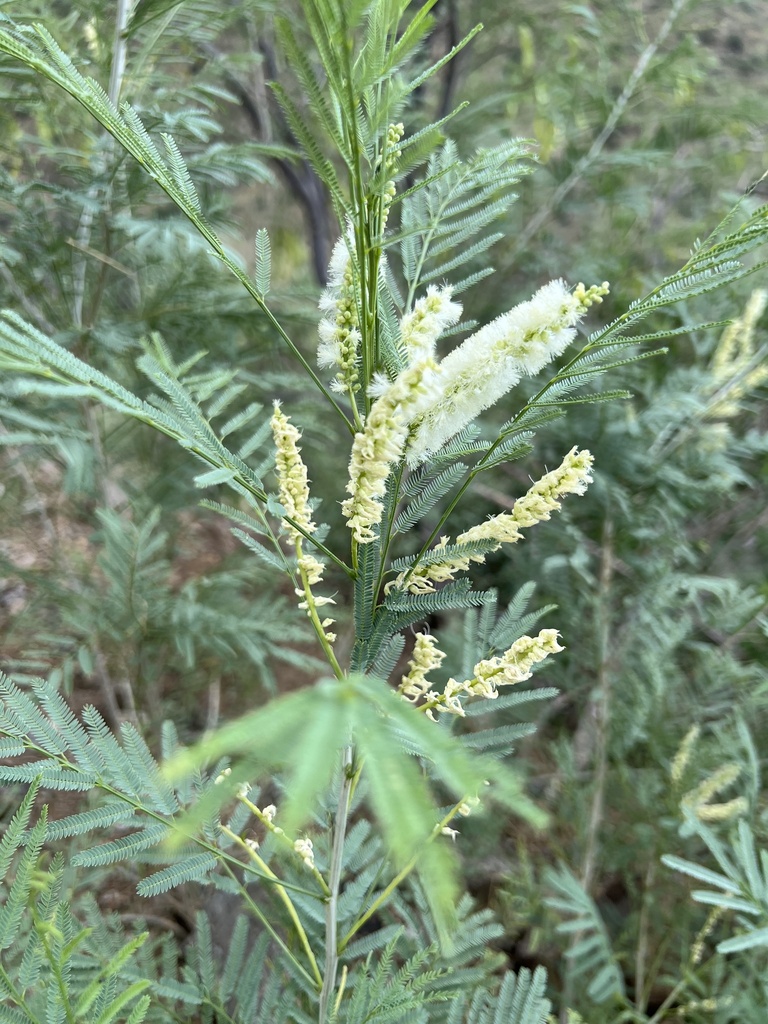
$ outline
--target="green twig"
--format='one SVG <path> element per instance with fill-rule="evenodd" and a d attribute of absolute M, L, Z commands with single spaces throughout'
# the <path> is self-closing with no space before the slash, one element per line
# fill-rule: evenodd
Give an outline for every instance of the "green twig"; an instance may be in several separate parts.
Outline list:
<path fill-rule="evenodd" d="M 370 906 L 353 924 L 339 944 L 339 952 L 343 952 L 349 942 L 359 930 L 376 912 L 414 869 L 419 862 L 419 854 L 416 854 L 394 877 L 376 898 Z M 431 843 L 456 816 L 459 812 L 459 808 L 467 802 L 464 796 L 434 827 L 426 842 Z"/>
<path fill-rule="evenodd" d="M 307 935 L 297 912 L 294 904 L 283 885 L 282 881 L 269 867 L 254 848 L 226 825 L 220 824 L 220 830 L 244 850 L 252 861 L 259 867 L 266 877 L 271 879 L 274 883 L 274 888 L 287 910 L 301 944 L 307 956 L 316 982 L 318 986 L 322 985 L 323 980 Z"/>

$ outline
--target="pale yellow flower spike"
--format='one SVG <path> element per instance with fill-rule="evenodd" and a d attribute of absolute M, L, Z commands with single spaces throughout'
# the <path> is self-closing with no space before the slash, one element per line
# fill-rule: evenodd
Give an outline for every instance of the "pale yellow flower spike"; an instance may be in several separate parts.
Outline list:
<path fill-rule="evenodd" d="M 413 309 L 403 317 L 400 327 L 401 341 L 408 358 L 408 366 L 393 380 L 376 381 L 370 392 L 378 395 L 361 430 L 354 437 L 347 490 L 352 497 L 343 502 L 342 511 L 359 544 L 369 543 L 375 539 L 374 527 L 381 521 L 386 482 L 392 467 L 402 457 L 412 424 L 423 416 L 439 397 L 439 371 L 434 356 L 436 342 L 442 332 L 457 322 L 461 314 L 461 305 L 451 302 L 451 288 L 430 286 L 425 297 L 418 300 Z"/>
<path fill-rule="evenodd" d="M 744 796 L 734 798 L 723 803 L 696 805 L 695 810 L 696 815 L 701 822 L 730 821 L 745 814 L 748 810 L 748 802 Z"/>
<path fill-rule="evenodd" d="M 428 634 L 416 633 L 413 653 L 409 662 L 408 671 L 402 678 L 398 691 L 407 699 L 414 703 L 429 689 L 430 683 L 427 677 L 428 673 L 440 666 L 446 654 L 438 649 L 435 638 Z"/>
<path fill-rule="evenodd" d="M 712 379 L 720 397 L 708 410 L 707 415 L 713 418 L 728 418 L 737 415 L 740 410 L 740 399 L 768 380 L 768 367 L 763 360 L 748 370 L 756 355 L 754 339 L 755 328 L 768 302 L 768 290 L 757 289 L 752 292 L 742 315 L 734 320 L 723 333 L 711 363 Z"/>
<path fill-rule="evenodd" d="M 286 515 L 305 531 L 311 534 L 317 527 L 311 519 L 307 470 L 301 458 L 298 445 L 301 435 L 281 410 L 280 403 L 275 401 L 271 425 L 276 451 L 276 468 L 278 477 L 280 502 L 286 511 Z M 291 542 L 295 544 L 302 534 L 289 524 L 285 524 Z"/>
<path fill-rule="evenodd" d="M 311 517 L 307 471 L 300 455 L 301 450 L 298 445 L 301 435 L 281 410 L 280 403 L 276 401 L 271 424 L 276 450 L 276 467 L 278 479 L 280 502 L 285 509 L 287 515 L 296 525 L 284 521 L 289 542 L 295 546 L 301 585 L 294 591 L 300 599 L 298 607 L 307 612 L 326 651 L 331 654 L 330 646 L 337 639 L 336 634 L 328 630 L 335 620 L 330 618 L 320 619 L 318 608 L 335 603 L 331 597 L 314 596 L 310 588 L 321 582 L 325 565 L 312 554 L 303 552 L 302 546 L 303 534 L 295 527 L 299 526 L 309 535 L 317 529 Z"/>
<path fill-rule="evenodd" d="M 684 776 L 686 769 L 690 762 L 695 745 L 700 735 L 701 730 L 699 724 L 694 724 L 688 731 L 683 739 L 673 760 L 670 767 L 670 778 L 674 786 L 679 786 Z"/>
<path fill-rule="evenodd" d="M 536 637 L 524 636 L 518 639 L 503 655 L 484 660 L 475 665 L 473 678 L 464 685 L 467 693 L 493 699 L 497 696 L 497 687 L 503 685 L 513 685 L 531 678 L 533 666 L 542 661 L 551 654 L 560 652 L 564 649 L 557 641 L 558 631 L 554 629 L 542 629 Z"/>
<path fill-rule="evenodd" d="M 495 551 L 504 543 L 513 544 L 522 538 L 521 530 L 532 526 L 541 521 L 550 519 L 552 512 L 560 509 L 562 497 L 569 493 L 583 494 L 592 479 L 591 473 L 593 457 L 587 449 L 579 451 L 575 446 L 565 457 L 558 468 L 548 473 L 533 485 L 527 493 L 515 502 L 512 512 L 498 514 L 460 534 L 456 539 L 456 544 L 466 544 L 481 540 L 495 541 Z M 486 554 L 478 553 L 465 556 L 456 555 L 441 562 L 419 567 L 409 576 L 406 570 L 388 584 L 387 589 L 405 585 L 411 593 L 430 593 L 434 591 L 434 584 L 454 579 L 457 572 L 468 571 L 471 562 L 484 563 Z M 443 537 L 433 550 L 438 551 L 449 544 L 449 537 Z"/>
<path fill-rule="evenodd" d="M 748 801 L 743 796 L 716 803 L 711 801 L 735 781 L 741 774 L 742 770 L 740 766 L 734 763 L 727 763 L 717 769 L 695 788 L 685 794 L 681 802 L 681 807 L 692 811 L 700 821 L 727 821 L 743 814 L 748 810 Z"/>
<path fill-rule="evenodd" d="M 708 916 L 704 924 L 698 933 L 691 948 L 690 961 L 690 965 L 695 965 L 701 962 L 705 951 L 705 941 L 713 931 L 715 926 L 726 912 L 726 908 L 722 907 L 713 907 Z"/>
<path fill-rule="evenodd" d="M 547 658 L 551 654 L 559 652 L 564 649 L 558 642 L 559 632 L 554 629 L 542 629 L 536 637 L 522 636 L 502 655 L 481 661 L 475 665 L 473 677 L 469 680 L 459 682 L 453 678 L 449 679 L 442 694 L 433 691 L 427 694 L 427 702 L 423 707 L 426 714 L 434 720 L 434 711 L 461 716 L 465 714 L 460 696 L 494 699 L 498 696 L 498 686 L 513 685 L 531 678 L 533 666 Z"/>
<path fill-rule="evenodd" d="M 499 514 L 460 535 L 456 543 L 467 543 L 482 539 L 494 539 L 501 543 L 515 543 L 521 536 L 520 529 L 528 528 L 541 521 L 550 520 L 552 512 L 560 509 L 562 497 L 568 493 L 583 494 L 592 480 L 591 471 L 593 457 L 588 450 L 580 451 L 574 446 L 558 468 L 548 473 L 533 485 L 526 494 L 515 502 L 512 512 Z"/>

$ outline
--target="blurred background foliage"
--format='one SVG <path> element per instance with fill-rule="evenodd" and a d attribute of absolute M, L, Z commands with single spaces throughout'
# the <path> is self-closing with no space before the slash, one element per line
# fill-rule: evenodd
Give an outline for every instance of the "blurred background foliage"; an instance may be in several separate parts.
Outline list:
<path fill-rule="evenodd" d="M 460 845 L 471 892 L 496 912 L 506 932 L 499 944 L 514 966 L 546 964 L 555 993 L 593 1024 L 633 1020 L 764 1021 L 766 960 L 712 957 L 715 943 L 729 933 L 727 917 L 715 922 L 700 954 L 694 943 L 708 916 L 659 857 L 671 851 L 709 864 L 703 841 L 682 823 L 681 802 L 723 835 L 740 813 L 764 842 L 767 822 L 759 752 L 768 749 L 766 608 L 766 320 L 763 271 L 736 291 L 678 310 L 679 326 L 740 317 L 734 330 L 682 333 L 667 355 L 617 371 L 611 384 L 634 392 L 626 402 L 580 407 L 551 426 L 530 460 L 498 468 L 463 511 L 467 527 L 502 509 L 576 443 L 596 457 L 596 484 L 507 555 L 488 559 L 485 579 L 507 602 L 527 580 L 537 580 L 535 605 L 550 605 L 568 650 L 541 679 L 561 696 L 534 709 L 538 731 L 519 748 L 532 795 L 552 814 L 548 830 L 535 834 L 494 814 L 466 821 Z M 553 277 L 613 284 L 600 316 L 609 319 L 682 263 L 697 237 L 705 237 L 768 166 L 768 40 L 762 3 L 745 0 L 631 0 L 572 4 L 559 0 L 438 0 L 430 48 L 439 56 L 481 19 L 486 31 L 419 94 L 406 132 L 468 100 L 451 129 L 462 156 L 516 135 L 534 140 L 539 161 L 499 230 L 504 236 L 478 263 L 498 270 L 464 296 L 468 315 L 488 321 Z M 185 457 L 169 442 L 87 403 L 6 399 L 0 383 L 0 622 L 3 668 L 17 676 L 54 676 L 76 705 L 95 700 L 111 720 L 137 719 L 151 737 L 168 715 L 190 736 L 262 698 L 310 681 L 316 664 L 301 615 L 269 575 L 209 512 L 193 509 L 198 497 Z M 299 412 L 315 494 L 335 493 L 337 469 L 324 411 L 247 298 L 134 163 L 113 150 L 85 113 L 55 88 L 5 59 L 0 64 L 0 290 L 2 301 L 81 356 L 139 391 L 136 357 L 161 338 L 178 365 L 204 352 L 194 368 L 198 388 L 237 367 L 242 405 L 277 395 Z M 124 41 L 126 64 L 120 88 L 153 132 L 171 131 L 190 165 L 207 217 L 249 268 L 256 229 L 267 226 L 273 241 L 273 307 L 312 356 L 317 298 L 334 238 L 330 208 L 267 88 L 286 74 L 275 43 L 271 0 L 139 0 Z M 42 20 L 68 52 L 106 87 L 113 64 L 116 4 L 104 0 L 5 0 L 0 10 L 20 20 Z M 431 625 L 459 658 L 461 623 L 440 620 Z M 728 785 L 705 794 L 707 779 L 731 763 Z M 744 200 L 747 211 L 766 199 L 764 183 Z M 688 761 L 674 760 L 689 733 Z M 676 995 L 681 976 L 690 982 L 685 999 Z"/>

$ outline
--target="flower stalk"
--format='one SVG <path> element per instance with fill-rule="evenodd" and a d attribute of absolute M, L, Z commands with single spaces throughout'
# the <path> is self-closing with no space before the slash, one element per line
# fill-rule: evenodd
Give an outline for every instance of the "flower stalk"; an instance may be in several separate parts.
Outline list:
<path fill-rule="evenodd" d="M 255 847 L 228 827 L 222 823 L 220 827 L 222 833 L 236 843 L 259 868 L 274 884 L 274 888 L 286 908 L 299 940 L 307 956 L 312 972 L 319 987 L 324 982 L 307 935 L 293 902 L 277 876 L 258 853 Z"/>

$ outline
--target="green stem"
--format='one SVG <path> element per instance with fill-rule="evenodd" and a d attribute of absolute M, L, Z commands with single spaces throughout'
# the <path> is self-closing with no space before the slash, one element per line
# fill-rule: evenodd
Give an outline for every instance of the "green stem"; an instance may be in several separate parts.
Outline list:
<path fill-rule="evenodd" d="M 54 976 L 68 1024 L 77 1024 L 69 998 L 68 990 L 61 972 L 59 962 L 53 955 L 49 945 L 47 936 L 42 935 L 41 940 L 48 964 Z"/>
<path fill-rule="evenodd" d="M 355 253 L 360 279 L 360 304 L 359 315 L 363 377 L 362 382 L 364 404 L 366 415 L 370 408 L 369 384 L 376 367 L 375 341 L 371 329 L 369 283 L 369 227 L 366 216 L 365 188 L 362 169 L 362 156 L 357 130 L 357 117 L 358 111 L 353 84 L 354 74 L 350 58 L 353 43 L 344 16 L 343 5 L 339 7 L 342 24 L 341 56 L 344 62 L 344 82 L 346 89 L 346 115 L 343 119 L 348 151 L 351 159 L 348 163 L 349 171 L 349 184 L 352 207 L 357 213 L 355 228 Z"/>
<path fill-rule="evenodd" d="M 1 963 L 0 963 L 0 978 L 3 982 L 3 986 L 7 989 L 9 996 L 16 1004 L 25 1013 L 31 1024 L 42 1024 L 39 1018 L 35 1016 L 24 999 L 23 992 L 19 992 L 13 983 L 13 981 Z"/>
<path fill-rule="evenodd" d="M 351 541 L 350 550 L 350 559 L 352 564 L 353 578 L 357 578 L 359 571 L 359 546 L 357 540 L 353 537 Z"/>
<path fill-rule="evenodd" d="M 687 979 L 681 979 L 669 993 L 652 1017 L 643 1019 L 649 1024 L 662 1024 L 667 1010 L 677 1002 L 679 996 L 691 982 Z"/>
<path fill-rule="evenodd" d="M 307 573 L 302 564 L 302 552 L 301 541 L 296 539 L 296 551 L 300 577 L 308 614 L 323 649 L 337 679 L 345 679 L 345 674 L 340 666 L 331 642 L 327 636 L 317 609 L 316 600 L 312 592 Z"/>
<path fill-rule="evenodd" d="M 268 933 L 310 985 L 315 986 L 317 982 L 296 957 L 275 929 L 259 906 L 255 902 L 237 877 L 235 872 L 226 864 L 225 869 L 230 878 L 240 887 L 243 900 L 250 908 L 255 917 L 262 923 Z"/>
<path fill-rule="evenodd" d="M 330 895 L 326 904 L 326 953 L 324 977 L 319 1001 L 318 1024 L 326 1024 L 328 1010 L 335 987 L 339 953 L 338 934 L 338 905 L 345 836 L 352 790 L 355 774 L 352 769 L 353 761 L 353 749 L 349 744 L 344 750 L 342 756 L 342 774 L 333 838 L 333 842 L 329 872 L 329 881 Z"/>
<path fill-rule="evenodd" d="M 225 867 L 229 864 L 242 869 L 243 863 L 214 844 L 206 840 L 182 831 L 174 820 L 153 811 L 143 805 L 140 801 L 129 798 L 126 794 L 97 778 L 93 786 L 119 800 L 136 811 L 178 833 L 202 849 L 214 855 Z M 26 750 L 43 755 L 44 759 L 54 761 L 60 767 L 79 774 L 84 774 L 80 766 L 63 756 L 52 757 L 48 751 L 37 744 L 29 737 L 16 735 L 0 729 L 0 735 L 22 740 Z M 317 899 L 324 898 L 318 892 L 286 881 L 280 881 L 283 888 Z M 249 874 L 262 880 L 272 882 L 273 878 L 249 867 Z"/>
<path fill-rule="evenodd" d="M 343 952 L 349 942 L 359 930 L 376 912 L 414 869 L 419 862 L 419 854 L 416 854 L 388 884 L 365 912 L 355 922 L 348 931 L 339 944 L 339 952 Z M 459 808 L 465 803 L 467 798 L 463 797 L 434 827 L 426 842 L 431 843 L 456 816 L 459 812 Z"/>

